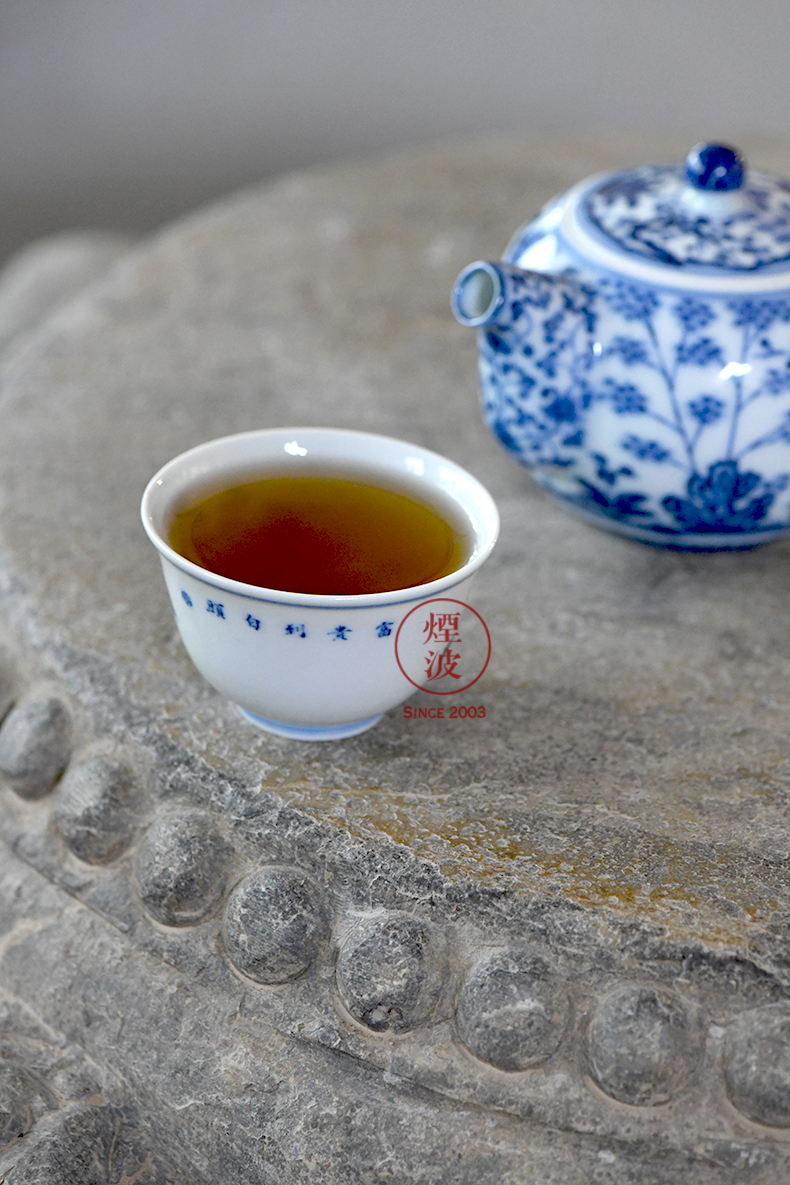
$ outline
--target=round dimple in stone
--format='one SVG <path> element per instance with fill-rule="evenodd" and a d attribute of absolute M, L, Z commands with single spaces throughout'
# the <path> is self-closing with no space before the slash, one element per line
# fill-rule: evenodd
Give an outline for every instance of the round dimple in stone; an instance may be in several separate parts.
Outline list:
<path fill-rule="evenodd" d="M 724 1069 L 728 1092 L 733 1103 L 747 1117 L 765 1125 L 775 1127 L 790 1127 L 790 1011 L 785 1006 L 755 1010 L 746 1014 L 728 1032 L 725 1046 Z"/>
<path fill-rule="evenodd" d="M 682 1004 L 674 993 L 659 986 L 627 984 L 617 989 L 604 998 L 597 1007 L 587 1034 L 587 1052 L 592 1076 L 606 1093 L 619 1101 L 637 1106 L 656 1105 L 669 1101 L 692 1071 L 698 1055 L 698 1039 Z"/>
<path fill-rule="evenodd" d="M 28 800 L 35 800 L 43 797 L 50 791 L 68 762 L 71 745 L 71 722 L 70 713 L 60 698 L 50 693 L 31 697 L 17 704 L 9 713 L 0 728 L 0 773 L 12 789 L 21 797 Z"/>
<path fill-rule="evenodd" d="M 113 860 L 125 850 L 134 835 L 136 796 L 132 771 L 123 763 L 102 754 L 70 766 L 60 784 L 54 811 L 55 822 L 65 843 L 78 858 L 90 864 L 100 864 Z"/>
<path fill-rule="evenodd" d="M 229 958 L 237 969 L 255 981 L 266 984 L 283 983 L 295 978 L 311 965 L 328 930 L 327 920 L 316 885 L 298 869 L 272 866 L 260 870 L 245 878 L 232 892 L 227 902 L 224 923 L 224 939 Z"/>
<path fill-rule="evenodd" d="M 147 911 L 157 920 L 167 926 L 183 926 L 195 924 L 207 916 L 220 898 L 226 884 L 229 847 L 213 828 L 211 818 L 196 812 L 166 816 L 152 826 L 141 843 L 134 860 L 134 871 L 139 895 Z"/>
<path fill-rule="evenodd" d="M 494 951 L 469 973 L 459 993 L 456 1014 L 458 1033 L 464 1044 L 479 1059 L 505 1071 L 522 1071 L 550 1057 L 560 1044 L 568 1017 L 567 995 L 545 961 L 525 949 Z"/>
<path fill-rule="evenodd" d="M 356 926 L 343 942 L 338 955 L 337 982 L 341 999 L 352 1016 L 373 1031 L 397 1033 L 416 1027 L 430 1015 L 439 993 L 441 973 L 429 929 L 425 923 L 407 913 L 395 911 L 367 918 Z"/>

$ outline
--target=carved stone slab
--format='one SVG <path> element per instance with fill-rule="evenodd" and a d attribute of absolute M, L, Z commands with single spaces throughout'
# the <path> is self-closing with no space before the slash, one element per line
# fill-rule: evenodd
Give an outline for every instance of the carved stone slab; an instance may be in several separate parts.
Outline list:
<path fill-rule="evenodd" d="M 6 357 L 0 408 L 0 570 L 5 651 L 0 659 L 0 800 L 5 857 L 0 987 L 58 1041 L 95 1065 L 101 1103 L 62 1096 L 67 1117 L 80 1105 L 105 1134 L 111 1104 L 126 1125 L 127 1167 L 100 1169 L 107 1184 L 151 1179 L 213 1182 L 564 1182 L 780 1183 L 790 1174 L 790 907 L 789 877 L 790 543 L 718 557 L 657 553 L 569 519 L 487 436 L 477 411 L 475 341 L 448 313 L 450 282 L 466 261 L 499 254 L 511 232 L 555 192 L 589 172 L 685 152 L 685 144 L 537 148 L 505 142 L 485 143 L 293 177 L 197 213 L 136 250 Z M 485 708 L 484 718 L 407 719 L 396 711 L 361 738 L 319 746 L 279 740 L 254 730 L 195 673 L 178 640 L 155 556 L 138 523 L 139 495 L 152 472 L 172 455 L 213 436 L 256 427 L 315 424 L 364 428 L 410 439 L 453 457 L 487 483 L 502 509 L 503 535 L 473 594 L 494 641 L 486 676 L 458 701 Z M 27 1084 L 24 1058 L 12 1096 L 43 1122 L 54 1109 Z M 790 173 L 790 153 L 764 147 L 754 163 Z M 40 1180 L 13 1143 L 15 1181 Z"/>

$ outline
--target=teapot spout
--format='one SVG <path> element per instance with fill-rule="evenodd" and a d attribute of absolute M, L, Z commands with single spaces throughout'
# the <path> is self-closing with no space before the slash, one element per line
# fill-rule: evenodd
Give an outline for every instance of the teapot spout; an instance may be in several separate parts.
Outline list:
<path fill-rule="evenodd" d="M 452 297 L 452 309 L 460 324 L 479 328 L 479 361 L 484 413 L 490 428 L 505 447 L 539 474 L 562 475 L 565 487 L 570 482 L 576 490 L 574 472 L 581 459 L 585 445 L 587 413 L 592 395 L 587 375 L 595 355 L 593 337 L 596 317 L 593 308 L 596 293 L 572 275 L 557 275 L 524 270 L 509 263 L 478 261 L 465 268 L 458 277 Z"/>
<path fill-rule="evenodd" d="M 452 294 L 451 305 L 455 317 L 462 324 L 469 327 L 481 327 L 495 321 L 504 328 L 513 318 L 507 316 L 506 299 L 507 283 L 502 264 L 484 261 L 477 261 L 465 267 L 458 277 Z M 506 319 L 503 323 L 500 317 L 503 313 Z M 508 270 L 521 271 L 508 266 Z"/>
<path fill-rule="evenodd" d="M 458 322 L 469 327 L 483 327 L 494 324 L 501 330 L 506 330 L 521 316 L 526 289 L 527 303 L 546 303 L 550 294 L 563 286 L 563 278 L 522 269 L 513 265 L 500 262 L 476 261 L 465 268 L 458 276 L 451 299 L 452 310 Z"/>
<path fill-rule="evenodd" d="M 505 301 L 505 286 L 500 264 L 483 261 L 477 261 L 465 267 L 458 277 L 451 298 L 451 305 L 454 316 L 462 324 L 469 327 L 479 327 L 489 324 L 503 308 Z"/>

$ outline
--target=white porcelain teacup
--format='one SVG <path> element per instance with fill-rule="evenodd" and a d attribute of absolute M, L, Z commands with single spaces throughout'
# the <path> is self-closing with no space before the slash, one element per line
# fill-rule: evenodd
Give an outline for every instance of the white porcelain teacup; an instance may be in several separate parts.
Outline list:
<path fill-rule="evenodd" d="M 253 431 L 207 442 L 173 459 L 154 476 L 145 490 L 141 507 L 144 529 L 160 553 L 165 579 L 182 640 L 196 667 L 217 690 L 234 702 L 249 721 L 276 735 L 305 740 L 329 740 L 352 736 L 374 725 L 383 713 L 403 702 L 414 692 L 414 681 L 405 675 L 394 649 L 400 623 L 419 602 L 446 595 L 461 601 L 471 578 L 492 551 L 499 529 L 499 515 L 491 496 L 473 476 L 451 461 L 416 445 L 358 431 L 300 427 Z M 468 529 L 469 549 L 460 568 L 430 583 L 383 592 L 349 595 L 323 595 L 258 587 L 213 573 L 174 551 L 167 540 L 175 515 L 184 506 L 222 488 L 272 474 L 302 476 L 328 471 L 407 491 L 431 505 L 449 505 Z"/>

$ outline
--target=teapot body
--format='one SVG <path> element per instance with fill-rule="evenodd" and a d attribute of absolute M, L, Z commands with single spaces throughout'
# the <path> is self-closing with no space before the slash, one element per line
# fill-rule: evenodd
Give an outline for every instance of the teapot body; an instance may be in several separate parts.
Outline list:
<path fill-rule="evenodd" d="M 479 362 L 484 416 L 498 440 L 571 510 L 608 529 L 654 545 L 687 550 L 729 550 L 753 546 L 790 531 L 790 273 L 781 267 L 735 277 L 702 269 L 657 267 L 642 258 L 639 244 L 626 268 L 615 268 L 607 247 L 582 253 L 568 228 L 568 209 L 579 209 L 578 192 L 570 191 L 514 237 L 500 263 L 472 265 L 461 274 L 455 298 L 456 316 L 479 327 Z M 460 295 L 470 276 L 481 280 L 476 268 L 486 268 L 496 298 L 475 319 Z M 682 231 L 673 225 L 665 235 Z"/>

